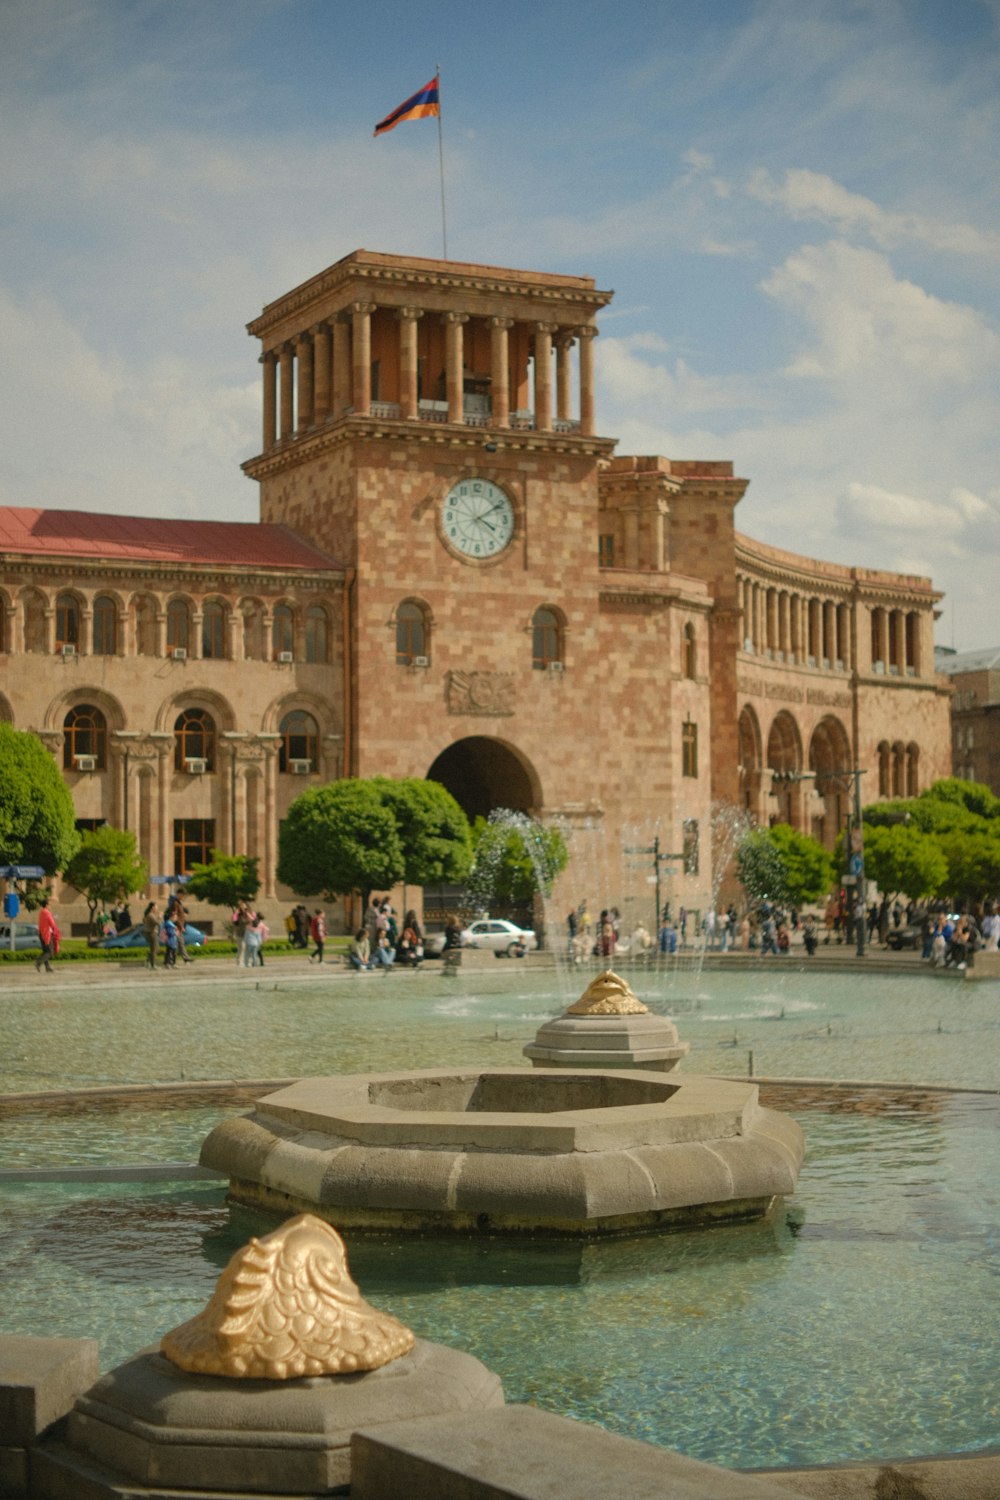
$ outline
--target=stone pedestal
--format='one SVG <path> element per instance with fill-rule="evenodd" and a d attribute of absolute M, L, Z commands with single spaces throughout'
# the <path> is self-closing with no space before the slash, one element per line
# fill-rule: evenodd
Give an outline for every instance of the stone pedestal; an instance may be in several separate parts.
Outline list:
<path fill-rule="evenodd" d="M 625 1015 L 564 1015 L 543 1025 L 536 1034 L 534 1042 L 525 1046 L 523 1052 L 535 1068 L 619 1068 L 670 1073 L 690 1051 L 690 1044 L 679 1042 L 677 1027 L 669 1019 L 646 1013 Z"/>
<path fill-rule="evenodd" d="M 0 1338 L 0 1494 L 7 1500 L 21 1500 L 29 1494 L 29 1451 L 41 1435 L 70 1411 L 77 1396 L 93 1382 L 99 1371 L 97 1341 L 90 1339 L 29 1338 L 9 1335 Z"/>
<path fill-rule="evenodd" d="M 33 1500 L 129 1500 L 149 1489 L 161 1500 L 190 1500 L 191 1492 L 224 1496 L 314 1496 L 351 1483 L 350 1441 L 353 1431 L 433 1416 L 455 1415 L 504 1405 L 500 1379 L 468 1354 L 419 1340 L 410 1353 L 366 1374 L 279 1381 L 237 1380 L 187 1374 L 156 1351 L 145 1351 L 107 1374 L 78 1399 L 69 1419 L 67 1439 L 42 1445 L 33 1456 Z"/>

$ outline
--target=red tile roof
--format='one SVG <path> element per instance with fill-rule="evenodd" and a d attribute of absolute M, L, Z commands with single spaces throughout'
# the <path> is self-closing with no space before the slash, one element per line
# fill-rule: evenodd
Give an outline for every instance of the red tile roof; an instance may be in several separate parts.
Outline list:
<path fill-rule="evenodd" d="M 279 524 L 202 521 L 0 506 L 0 556 L 25 554 L 72 558 L 95 557 L 187 564 L 319 571 L 338 568 L 336 561 L 304 541 L 292 529 Z"/>

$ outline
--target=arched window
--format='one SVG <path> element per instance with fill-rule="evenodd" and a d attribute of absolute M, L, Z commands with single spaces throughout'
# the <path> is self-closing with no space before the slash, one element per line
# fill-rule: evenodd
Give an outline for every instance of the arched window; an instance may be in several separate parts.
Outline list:
<path fill-rule="evenodd" d="M 305 651 L 306 661 L 310 663 L 326 663 L 329 658 L 329 632 L 327 612 L 322 606 L 315 605 L 308 608 L 305 615 Z"/>
<path fill-rule="evenodd" d="M 93 655 L 115 655 L 117 651 L 117 606 L 115 600 L 108 596 L 97 596 L 93 606 Z"/>
<path fill-rule="evenodd" d="M 65 769 L 103 770 L 106 765 L 107 729 L 104 714 L 94 706 L 85 704 L 72 707 L 65 716 L 63 731 L 64 736 L 63 761 Z"/>
<path fill-rule="evenodd" d="M 223 659 L 226 654 L 226 611 L 219 602 L 209 601 L 204 605 L 202 620 L 202 659 Z"/>
<path fill-rule="evenodd" d="M 552 664 L 562 664 L 562 646 L 559 620 L 554 611 L 543 607 L 535 611 L 532 622 L 532 667 L 537 670 L 547 670 Z"/>
<path fill-rule="evenodd" d="M 688 622 L 684 625 L 682 640 L 682 668 L 684 677 L 693 680 L 696 675 L 696 640 L 694 623 Z"/>
<path fill-rule="evenodd" d="M 167 610 L 167 655 L 172 657 L 178 655 L 187 655 L 190 649 L 190 628 L 191 620 L 189 604 L 181 599 L 174 599 L 169 604 Z"/>
<path fill-rule="evenodd" d="M 906 795 L 911 798 L 919 796 L 919 747 L 912 742 L 907 748 L 906 757 Z"/>
<path fill-rule="evenodd" d="M 906 795 L 905 784 L 905 749 L 901 742 L 895 742 L 892 747 L 892 794 L 894 798 L 901 798 Z"/>
<path fill-rule="evenodd" d="M 409 601 L 401 604 L 396 611 L 396 664 L 410 666 L 417 665 L 421 659 L 427 660 L 427 630 L 424 610 L 416 603 Z"/>
<path fill-rule="evenodd" d="M 294 615 L 290 606 L 281 604 L 274 608 L 272 620 L 272 650 L 274 660 L 281 660 L 293 655 L 294 649 Z"/>
<path fill-rule="evenodd" d="M 891 771 L 890 748 L 887 742 L 883 741 L 879 743 L 877 752 L 878 756 L 878 791 L 880 797 L 891 797 Z"/>
<path fill-rule="evenodd" d="M 72 594 L 62 594 L 57 597 L 56 606 L 56 651 L 68 646 L 78 650 L 80 642 L 80 608 L 77 600 Z"/>
<path fill-rule="evenodd" d="M 203 769 L 208 773 L 215 770 L 216 730 L 212 717 L 205 710 L 190 708 L 183 711 L 174 723 L 175 751 L 174 766 L 177 771 L 197 771 Z"/>
<path fill-rule="evenodd" d="M 312 716 L 301 710 L 295 710 L 282 719 L 279 728 L 282 737 L 279 749 L 279 771 L 294 774 L 306 774 L 317 769 L 319 734 L 317 723 Z"/>

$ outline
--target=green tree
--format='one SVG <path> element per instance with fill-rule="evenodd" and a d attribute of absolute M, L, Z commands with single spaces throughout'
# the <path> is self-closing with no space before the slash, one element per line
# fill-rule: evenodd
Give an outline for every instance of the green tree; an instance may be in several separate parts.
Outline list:
<path fill-rule="evenodd" d="M 370 782 L 394 817 L 403 857 L 403 882 L 408 885 L 421 886 L 464 881 L 469 872 L 472 860 L 472 834 L 466 815 L 452 795 L 440 783 L 417 778 L 393 779 L 377 777 Z"/>
<path fill-rule="evenodd" d="M 947 863 L 947 873 L 939 888 L 941 892 L 949 894 L 958 907 L 965 908 L 986 897 L 993 897 L 1000 887 L 1000 832 L 984 822 L 978 830 L 956 829 L 942 831 L 934 837 Z"/>
<path fill-rule="evenodd" d="M 511 909 L 530 910 L 536 894 L 550 895 L 556 879 L 568 862 L 569 854 L 564 838 L 558 829 L 544 826 L 527 817 L 492 821 L 478 817 L 473 828 L 475 855 L 469 883 L 470 898 L 482 909 Z"/>
<path fill-rule="evenodd" d="M 866 823 L 864 829 L 864 853 L 866 877 L 876 883 L 880 891 L 886 895 L 903 894 L 914 902 L 926 900 L 944 888 L 948 874 L 948 863 L 942 850 L 938 835 L 924 832 L 915 825 L 872 826 Z"/>
<path fill-rule="evenodd" d="M 798 908 L 818 901 L 827 895 L 835 882 L 836 874 L 834 857 L 817 840 L 802 833 L 787 824 L 778 824 L 767 831 L 784 865 L 784 899 L 793 907 Z"/>
<path fill-rule="evenodd" d="M 82 893 L 87 899 L 89 922 L 88 938 L 94 936 L 96 914 L 100 908 L 142 890 L 148 881 L 148 863 L 139 856 L 135 834 L 105 825 L 95 830 L 83 832 L 80 847 L 63 871 L 64 880 Z"/>
<path fill-rule="evenodd" d="M 352 778 L 309 789 L 293 801 L 279 830 L 278 879 L 300 895 L 322 895 L 328 899 L 348 893 L 359 893 L 366 903 L 372 890 L 390 888 L 402 879 L 406 865 L 394 814 L 372 782 Z"/>
<path fill-rule="evenodd" d="M 787 867 L 785 859 L 773 839 L 771 830 L 758 828 L 751 831 L 738 845 L 735 857 L 737 877 L 743 885 L 751 904 L 763 901 L 780 902 L 787 900 Z"/>
<path fill-rule="evenodd" d="M 257 858 L 245 855 L 227 855 L 213 848 L 209 864 L 193 864 L 186 890 L 191 896 L 208 904 L 232 910 L 240 901 L 254 902 L 260 887 Z"/>
<path fill-rule="evenodd" d="M 80 846 L 80 836 L 76 830 L 73 801 L 53 758 L 34 734 L 17 730 L 7 723 L 0 723 L 0 863 L 39 865 L 49 875 L 65 869 Z"/>

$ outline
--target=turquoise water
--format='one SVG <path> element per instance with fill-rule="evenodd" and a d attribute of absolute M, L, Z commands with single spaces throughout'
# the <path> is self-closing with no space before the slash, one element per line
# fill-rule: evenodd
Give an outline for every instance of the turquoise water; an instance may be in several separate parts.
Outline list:
<path fill-rule="evenodd" d="M 509 1400 L 532 1401 L 708 1460 L 743 1468 L 969 1450 L 1000 1442 L 1000 1348 L 995 1312 L 1000 1266 L 1000 1099 L 914 1089 L 836 1091 L 775 1089 L 765 1102 L 793 1110 L 807 1134 L 807 1156 L 797 1192 L 767 1223 L 590 1245 L 350 1238 L 351 1267 L 365 1294 L 425 1336 L 469 1350 L 500 1374 Z M 475 995 L 434 975 L 213 984 L 3 993 L 3 1090 L 194 1077 L 260 1077 L 471 1062 L 515 1063 L 539 1024 L 580 993 L 556 976 L 484 971 Z M 203 1307 L 231 1251 L 272 1222 L 225 1209 L 221 1185 L 0 1181 L 0 1243 L 5 1331 L 96 1337 L 107 1369 Z M 673 1015 L 693 1050 L 685 1071 L 744 1072 L 752 1049 L 759 1071 L 796 1076 L 893 1077 L 997 1089 L 1000 986 L 771 971 L 748 975 L 709 973 L 642 996 Z M 57 1108 L 0 1109 L 3 1169 L 192 1161 L 207 1130 L 238 1107 L 218 1097 L 187 1107 L 67 1100 Z"/>
<path fill-rule="evenodd" d="M 184 1079 L 258 1079 L 327 1072 L 476 1063 L 518 1066 L 539 1025 L 579 997 L 591 973 L 532 972 L 501 964 L 445 981 L 437 969 L 388 976 L 278 975 L 273 979 L 198 980 L 179 976 L 121 979 L 99 990 L 3 985 L 0 996 L 4 1045 L 0 1054 L 0 1092 Z M 923 971 L 882 977 L 857 973 L 808 973 L 778 961 L 757 971 L 628 977 L 650 1008 L 672 1015 L 692 1049 L 686 1070 L 745 1075 L 751 1050 L 758 1075 L 920 1081 L 969 1088 L 1000 1088 L 1000 983 L 936 979 Z"/>

